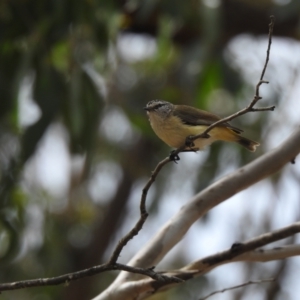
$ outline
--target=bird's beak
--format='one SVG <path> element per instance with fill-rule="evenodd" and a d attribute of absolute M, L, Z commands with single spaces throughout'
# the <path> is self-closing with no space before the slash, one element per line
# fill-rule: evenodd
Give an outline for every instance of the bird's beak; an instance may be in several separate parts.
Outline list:
<path fill-rule="evenodd" d="M 142 108 L 147 111 L 151 110 L 147 107 Z"/>

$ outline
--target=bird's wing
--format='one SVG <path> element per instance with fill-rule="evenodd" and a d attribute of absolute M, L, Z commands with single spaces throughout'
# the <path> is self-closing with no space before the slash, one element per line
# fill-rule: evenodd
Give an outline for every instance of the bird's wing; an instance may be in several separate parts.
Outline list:
<path fill-rule="evenodd" d="M 173 112 L 174 115 L 181 119 L 183 123 L 191 126 L 204 125 L 208 126 L 222 119 L 218 116 L 202 110 L 193 108 L 189 106 L 182 105 L 180 106 L 184 106 L 184 109 L 175 109 Z M 218 125 L 223 127 L 227 127 L 239 134 L 244 131 L 231 125 L 227 122 Z"/>

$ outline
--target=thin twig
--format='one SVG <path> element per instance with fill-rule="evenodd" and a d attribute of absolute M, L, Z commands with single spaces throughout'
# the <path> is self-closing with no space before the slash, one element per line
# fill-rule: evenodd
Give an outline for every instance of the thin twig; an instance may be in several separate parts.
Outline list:
<path fill-rule="evenodd" d="M 68 284 L 73 281 L 86 277 L 91 276 L 108 271 L 115 270 L 120 270 L 144 275 L 149 277 L 158 282 L 171 283 L 178 283 L 183 281 L 178 278 L 161 274 L 156 273 L 152 268 L 141 268 L 128 266 L 123 264 L 116 263 L 114 264 L 104 264 L 96 266 L 83 270 L 54 277 L 46 278 L 42 278 L 30 280 L 26 280 L 14 282 L 0 284 L 0 292 L 4 291 L 41 286 L 50 286 L 62 284 Z"/>
<path fill-rule="evenodd" d="M 265 63 L 260 79 L 260 81 L 264 81 L 263 80 L 266 70 L 269 60 L 270 55 L 270 51 L 272 42 L 273 29 L 274 29 L 275 22 L 275 18 L 272 14 L 270 17 L 270 19 L 271 21 L 269 25 L 269 30 L 268 41 L 269 39 L 268 45 L 266 58 Z"/>
<path fill-rule="evenodd" d="M 270 279 L 264 279 L 252 281 L 249 281 L 239 285 L 234 286 L 227 288 L 223 288 L 225 289 L 215 291 L 209 294 L 203 298 L 200 298 L 200 300 L 205 300 L 216 294 L 221 293 L 223 293 L 227 291 L 232 290 L 243 287 L 253 284 L 257 284 L 273 282 L 276 279 L 272 278 L 268 278 Z"/>
<path fill-rule="evenodd" d="M 140 217 L 136 224 L 135 225 L 118 243 L 118 244 L 109 260 L 108 264 L 112 264 L 116 262 L 122 250 L 129 240 L 133 239 L 133 237 L 137 235 L 142 228 L 148 216 L 148 214 L 146 208 L 146 198 L 149 190 L 152 184 L 155 180 L 158 174 L 164 165 L 171 161 L 170 160 L 169 158 L 166 158 L 158 164 L 152 174 L 147 183 L 143 189 L 140 204 Z"/>

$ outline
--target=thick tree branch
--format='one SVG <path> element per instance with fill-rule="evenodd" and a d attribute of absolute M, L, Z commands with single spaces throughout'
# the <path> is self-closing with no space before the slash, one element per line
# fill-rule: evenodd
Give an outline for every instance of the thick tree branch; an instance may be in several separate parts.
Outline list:
<path fill-rule="evenodd" d="M 267 245 L 293 235 L 300 232 L 300 222 L 296 222 L 290 226 L 261 235 L 243 243 L 219 253 L 203 258 L 198 261 L 192 263 L 187 266 L 177 270 L 162 272 L 162 274 L 182 279 L 182 281 L 186 281 L 204 274 L 221 265 L 232 262 L 243 262 L 247 261 L 264 262 L 287 258 L 293 256 L 300 255 L 300 245 L 291 245 L 273 248 L 274 249 L 260 249 L 254 250 L 258 247 Z M 112 290 L 107 291 L 94 299 L 95 300 L 102 300 L 108 298 L 112 300 L 122 299 L 123 300 L 132 299 L 132 295 L 139 294 L 141 300 L 146 297 L 161 290 L 165 290 L 174 286 L 177 283 L 164 282 L 162 281 L 158 282 L 148 278 L 142 280 L 126 282 Z"/>
<path fill-rule="evenodd" d="M 219 180 L 193 197 L 172 219 L 168 221 L 140 252 L 139 251 L 129 263 L 131 266 L 148 267 L 155 265 L 180 241 L 192 224 L 217 205 L 223 202 L 240 191 L 279 171 L 284 165 L 290 162 L 292 158 L 296 157 L 300 150 L 300 125 L 295 132 L 277 148 L 265 154 L 259 158 L 229 175 Z M 112 290 L 116 288 L 123 282 L 136 279 L 134 275 L 130 274 L 121 273 L 108 290 Z M 106 299 L 101 297 L 95 299 Z"/>
<path fill-rule="evenodd" d="M 300 222 L 297 222 L 289 226 L 272 232 L 261 235 L 243 243 L 237 244 L 227 250 L 207 257 L 192 263 L 181 269 L 181 271 L 188 270 L 197 270 L 195 274 L 201 275 L 215 267 L 228 262 L 237 261 L 248 261 L 251 259 L 255 261 L 266 261 L 285 258 L 291 256 L 300 255 L 300 249 L 299 245 L 293 245 L 282 247 L 278 247 L 268 250 L 261 249 L 254 251 L 256 249 L 274 242 L 288 237 L 300 232 Z"/>

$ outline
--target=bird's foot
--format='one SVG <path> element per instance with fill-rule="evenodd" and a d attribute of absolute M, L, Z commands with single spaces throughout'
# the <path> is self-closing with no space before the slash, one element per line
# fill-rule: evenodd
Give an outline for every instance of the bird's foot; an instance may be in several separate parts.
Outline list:
<path fill-rule="evenodd" d="M 176 154 L 176 150 L 173 150 L 170 152 L 169 159 L 177 164 L 177 161 L 181 160 L 180 159 L 179 155 L 178 154 L 177 152 Z"/>
<path fill-rule="evenodd" d="M 200 148 L 195 148 L 195 145 L 193 141 L 194 136 L 190 135 L 192 136 L 188 136 L 186 139 L 185 144 L 187 148 L 188 146 L 189 150 L 185 149 L 187 150 L 183 150 L 185 151 L 192 151 L 196 153 L 199 149 Z"/>
<path fill-rule="evenodd" d="M 193 141 L 193 137 L 195 137 L 191 135 L 187 137 L 186 136 L 185 144 L 187 147 L 193 149 L 191 148 L 195 146 L 195 145 Z"/>
<path fill-rule="evenodd" d="M 233 243 L 230 249 L 232 252 L 236 252 L 240 250 L 242 248 L 243 244 L 244 243 L 238 242 L 234 242 L 236 243 Z"/>

